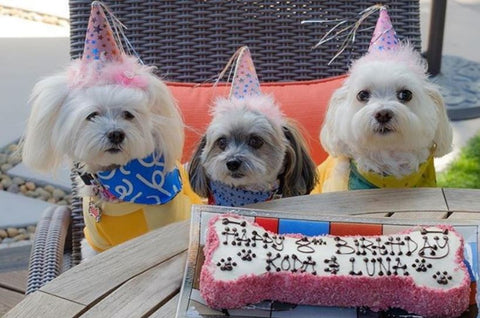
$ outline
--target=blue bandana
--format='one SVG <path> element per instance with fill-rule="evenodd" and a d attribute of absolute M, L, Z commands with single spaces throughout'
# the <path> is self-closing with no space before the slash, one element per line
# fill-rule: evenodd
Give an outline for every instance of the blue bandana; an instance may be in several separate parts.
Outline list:
<path fill-rule="evenodd" d="M 121 167 L 112 170 L 97 172 L 97 178 L 102 186 L 118 199 L 125 202 L 154 205 L 166 203 L 173 199 L 182 188 L 182 184 L 179 172 L 177 168 L 169 172 L 164 172 L 164 158 L 152 154 L 145 158 L 133 160 Z"/>
<path fill-rule="evenodd" d="M 272 199 L 275 195 L 278 190 L 278 187 L 274 187 L 273 189 L 266 191 L 255 191 L 238 188 L 233 187 L 217 181 L 210 181 L 210 193 L 209 204 L 224 206 L 238 207 L 250 204 L 267 201 Z"/>

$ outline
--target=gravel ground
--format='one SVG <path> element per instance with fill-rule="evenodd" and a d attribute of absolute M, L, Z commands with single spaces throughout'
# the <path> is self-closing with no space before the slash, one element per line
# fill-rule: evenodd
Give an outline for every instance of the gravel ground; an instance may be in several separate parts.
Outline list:
<path fill-rule="evenodd" d="M 0 191 L 5 191 L 45 201 L 59 205 L 69 205 L 71 201 L 71 194 L 51 185 L 42 185 L 17 177 L 11 177 L 6 172 L 22 161 L 17 151 L 18 143 L 13 143 L 0 150 Z M 17 242 L 32 240 L 35 232 L 35 225 L 25 227 L 13 227 L 4 229 L 0 228 L 0 245 L 11 244 Z"/>
<path fill-rule="evenodd" d="M 3 247 L 17 246 L 17 245 L 26 242 L 24 241 L 29 241 L 33 240 L 35 234 L 36 226 L 34 225 L 31 225 L 23 227 L 16 227 L 0 228 L 0 249 Z"/>

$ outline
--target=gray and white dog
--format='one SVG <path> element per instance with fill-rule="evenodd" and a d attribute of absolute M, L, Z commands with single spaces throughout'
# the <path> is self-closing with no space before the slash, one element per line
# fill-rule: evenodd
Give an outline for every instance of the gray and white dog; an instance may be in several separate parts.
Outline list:
<path fill-rule="evenodd" d="M 232 98 L 228 99 L 224 98 L 217 100 L 213 108 L 213 118 L 206 132 L 193 155 L 189 168 L 189 177 L 193 190 L 202 197 L 208 197 L 211 204 L 237 206 L 267 200 L 281 196 L 285 197 L 309 194 L 316 182 L 315 164 L 311 158 L 304 139 L 293 121 L 286 119 L 271 96 L 261 95 L 243 99 Z M 233 197 L 228 200 L 224 197 Z"/>

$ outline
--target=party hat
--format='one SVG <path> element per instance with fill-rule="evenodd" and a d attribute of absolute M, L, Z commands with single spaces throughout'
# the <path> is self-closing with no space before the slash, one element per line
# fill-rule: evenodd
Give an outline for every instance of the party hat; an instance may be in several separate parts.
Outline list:
<path fill-rule="evenodd" d="M 100 1 L 94 1 L 91 5 L 91 12 L 86 33 L 85 44 L 82 59 L 85 61 L 97 60 L 106 61 L 120 61 L 120 54 L 121 52 L 118 45 L 115 40 L 114 34 L 105 14 Z"/>
<path fill-rule="evenodd" d="M 378 19 L 376 25 L 370 44 L 368 52 L 377 51 L 385 51 L 396 50 L 400 47 L 400 42 L 396 33 L 393 27 L 389 16 L 385 7 L 380 8 L 380 14 Z"/>
<path fill-rule="evenodd" d="M 256 112 L 260 112 L 274 123 L 280 126 L 284 124 L 284 116 L 279 107 L 272 96 L 268 95 L 262 93 L 249 48 L 246 45 L 237 50 L 221 73 L 218 79 L 222 78 L 228 68 L 235 62 L 234 72 L 229 97 L 227 98 L 219 98 L 212 109 L 212 115 L 215 116 L 219 114 L 231 114 L 234 110 L 247 109 Z"/>
<path fill-rule="evenodd" d="M 114 84 L 139 88 L 146 88 L 148 84 L 146 78 L 146 74 L 152 72 L 152 68 L 143 65 L 137 56 L 128 56 L 121 45 L 120 36 L 126 39 L 122 29 L 125 27 L 101 1 L 93 1 L 91 5 L 91 11 L 86 33 L 84 50 L 81 58 L 72 62 L 68 70 L 69 80 L 71 88 L 78 88 Z M 113 24 L 115 32 L 113 31 L 105 13 L 104 8 L 106 10 Z M 129 44 L 128 40 L 125 41 Z"/>
<path fill-rule="evenodd" d="M 237 58 L 234 74 L 232 82 L 230 94 L 230 98 L 233 97 L 240 99 L 251 96 L 257 96 L 261 94 L 259 81 L 256 72 L 251 55 L 249 48 L 247 46 L 243 46 L 236 52 Z"/>

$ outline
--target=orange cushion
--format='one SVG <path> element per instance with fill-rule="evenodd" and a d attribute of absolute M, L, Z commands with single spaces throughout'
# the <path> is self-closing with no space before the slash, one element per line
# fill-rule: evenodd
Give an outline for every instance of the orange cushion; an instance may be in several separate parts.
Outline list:
<path fill-rule="evenodd" d="M 267 94 L 272 94 L 286 116 L 295 119 L 303 128 L 304 135 L 314 160 L 318 164 L 325 160 L 327 155 L 320 145 L 319 134 L 331 95 L 343 82 L 346 76 L 340 76 L 319 80 L 290 82 L 261 83 L 261 91 Z M 186 137 L 182 162 L 188 161 L 211 120 L 209 108 L 217 97 L 228 96 L 230 85 L 225 83 L 219 84 L 215 87 L 211 84 L 201 84 L 167 82 L 182 112 L 186 127 Z"/>

